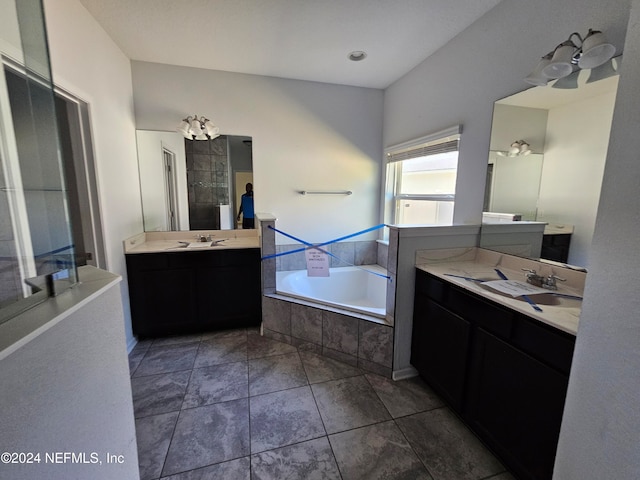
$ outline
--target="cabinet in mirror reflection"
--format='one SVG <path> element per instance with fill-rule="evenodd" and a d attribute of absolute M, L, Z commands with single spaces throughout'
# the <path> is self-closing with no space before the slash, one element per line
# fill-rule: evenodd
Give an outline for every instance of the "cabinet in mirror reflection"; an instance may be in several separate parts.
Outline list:
<path fill-rule="evenodd" d="M 543 87 L 535 87 L 495 102 L 493 119 L 484 207 L 485 212 L 511 214 L 522 220 L 546 222 L 555 235 L 563 228 L 572 232 L 566 262 L 587 268 L 590 245 L 593 233 L 608 145 L 618 81 L 617 74 L 594 82 L 589 81 L 590 72 L 582 70 L 575 73 L 578 88 L 570 89 L 553 88 L 553 84 Z M 517 140 L 525 140 L 533 152 L 529 155 L 508 157 L 510 145 Z M 612 60 L 616 69 L 621 65 L 619 57 Z"/>
<path fill-rule="evenodd" d="M 247 136 L 224 135 L 208 140 L 187 140 L 179 133 L 137 130 L 137 140 L 143 214 L 145 231 L 196 230 L 220 230 L 241 228 L 243 223 L 237 224 L 237 217 L 241 198 L 247 183 L 253 183 L 252 138 Z"/>

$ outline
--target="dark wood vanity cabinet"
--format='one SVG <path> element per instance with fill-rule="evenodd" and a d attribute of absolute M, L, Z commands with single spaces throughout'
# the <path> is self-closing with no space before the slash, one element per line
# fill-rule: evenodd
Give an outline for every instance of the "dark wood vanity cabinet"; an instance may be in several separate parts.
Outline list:
<path fill-rule="evenodd" d="M 563 263 L 567 263 L 571 239 L 572 234 L 544 234 L 543 238 L 540 257 L 546 259 Z"/>
<path fill-rule="evenodd" d="M 411 361 L 420 374 L 449 404 L 460 417 L 507 466 L 518 479 L 535 480 L 551 479 L 575 341 L 575 337 L 439 279 L 421 270 L 417 270 L 414 313 Z"/>
<path fill-rule="evenodd" d="M 133 333 L 140 338 L 197 332 L 225 328 L 256 326 L 261 323 L 261 311 L 260 250 L 255 248 L 179 252 L 143 253 L 126 255 Z"/>

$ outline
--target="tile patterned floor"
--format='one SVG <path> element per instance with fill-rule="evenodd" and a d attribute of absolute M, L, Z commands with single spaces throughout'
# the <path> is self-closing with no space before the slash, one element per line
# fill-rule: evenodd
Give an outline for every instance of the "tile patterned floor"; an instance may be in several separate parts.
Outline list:
<path fill-rule="evenodd" d="M 263 337 L 255 329 L 241 329 L 206 334 L 141 341 L 129 355 L 141 479 L 200 480 L 218 479 L 229 480 L 359 480 L 392 479 L 435 480 L 514 480 L 511 476 L 430 389 L 418 378 L 395 382 L 325 357 Z"/>

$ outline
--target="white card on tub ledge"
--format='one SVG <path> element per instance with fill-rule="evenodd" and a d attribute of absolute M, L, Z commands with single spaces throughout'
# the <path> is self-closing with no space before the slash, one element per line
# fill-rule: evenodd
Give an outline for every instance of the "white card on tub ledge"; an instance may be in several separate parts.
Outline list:
<path fill-rule="evenodd" d="M 492 281 L 482 282 L 482 284 L 502 293 L 515 297 L 526 295 L 531 295 L 549 293 L 549 291 L 539 287 L 532 285 L 528 283 L 515 280 L 494 280 Z"/>
<path fill-rule="evenodd" d="M 310 277 L 329 277 L 329 255 L 316 248 L 310 247 L 305 250 L 305 256 L 307 268 L 307 275 Z"/>

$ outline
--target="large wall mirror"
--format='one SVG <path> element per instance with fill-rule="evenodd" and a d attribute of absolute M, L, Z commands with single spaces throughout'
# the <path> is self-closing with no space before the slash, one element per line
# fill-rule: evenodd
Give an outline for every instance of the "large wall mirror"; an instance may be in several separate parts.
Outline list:
<path fill-rule="evenodd" d="M 221 230 L 242 228 L 242 221 L 238 224 L 237 220 L 241 196 L 246 193 L 246 185 L 253 182 L 252 140 L 249 136 L 221 135 L 215 139 L 201 140 L 186 140 L 180 133 L 140 130 L 136 130 L 143 213 L 145 231 L 210 230 Z"/>
<path fill-rule="evenodd" d="M 593 233 L 612 121 L 621 57 L 617 57 L 594 71 L 579 70 L 566 77 L 546 86 L 538 86 L 495 102 L 494 108 L 484 209 L 486 213 L 482 222 L 506 213 L 522 220 L 548 222 L 546 233 L 571 232 L 567 263 L 586 267 Z M 519 140 L 527 144 L 522 148 Z"/>

